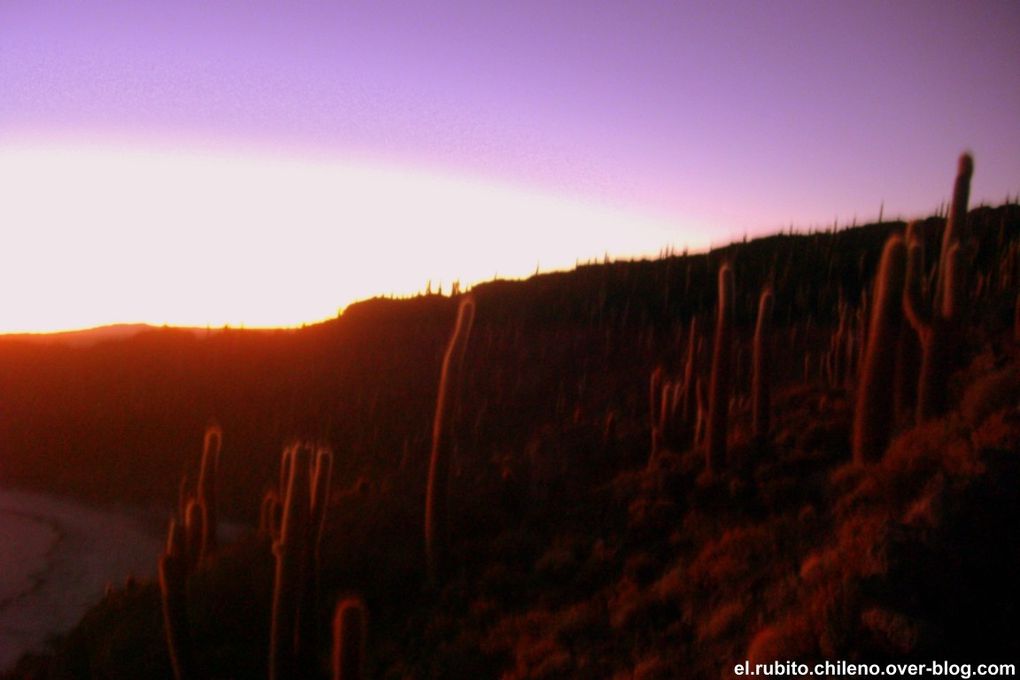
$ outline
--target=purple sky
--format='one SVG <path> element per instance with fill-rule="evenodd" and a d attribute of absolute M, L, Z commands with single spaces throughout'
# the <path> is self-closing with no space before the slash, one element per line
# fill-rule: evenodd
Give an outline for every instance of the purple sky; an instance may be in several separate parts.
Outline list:
<path fill-rule="evenodd" d="M 730 3 L 646 2 L 278 2 L 1 0 L 0 5 L 0 144 L 87 142 L 228 149 L 369 162 L 533 188 L 584 201 L 601 201 L 654 218 L 712 226 L 716 243 L 749 232 L 874 217 L 883 199 L 887 216 L 929 214 L 949 193 L 957 155 L 966 148 L 976 155 L 973 201 L 999 202 L 1020 188 L 1020 2 L 764 2 Z"/>
<path fill-rule="evenodd" d="M 948 191 L 955 156 L 965 147 L 976 153 L 976 196 L 997 200 L 1020 189 L 1020 7 L 1016 2 L 781 3 L 373 2 L 368 3 L 198 2 L 59 2 L 6 0 L 0 4 L 0 128 L 5 136 L 106 136 L 264 147 L 370 158 L 539 186 L 582 196 L 599 195 L 665 216 L 696 216 L 732 231 L 874 213 L 880 200 L 906 211 L 929 209 Z"/>

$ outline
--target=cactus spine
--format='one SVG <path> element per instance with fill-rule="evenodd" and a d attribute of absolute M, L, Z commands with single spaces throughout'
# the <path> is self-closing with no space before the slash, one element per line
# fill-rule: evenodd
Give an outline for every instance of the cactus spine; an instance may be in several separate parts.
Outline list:
<path fill-rule="evenodd" d="M 768 374 L 770 362 L 769 335 L 774 298 L 771 289 L 765 289 L 760 296 L 757 321 L 753 343 L 752 404 L 752 427 L 754 438 L 760 442 L 766 440 L 770 427 L 770 387 Z"/>
<path fill-rule="evenodd" d="M 960 238 L 966 214 L 970 179 L 973 172 L 973 160 L 965 153 L 960 159 L 949 218 L 943 236 L 941 255 L 938 265 L 935 295 L 931 305 L 927 304 L 922 291 L 924 273 L 922 264 L 923 248 L 919 240 L 911 243 L 908 251 L 907 278 L 903 304 L 907 317 L 918 336 L 922 349 L 922 356 L 917 395 L 916 419 L 918 423 L 940 415 L 947 409 L 949 376 L 956 362 L 960 315 L 965 298 L 965 284 L 966 276 Z"/>
<path fill-rule="evenodd" d="M 448 551 L 449 539 L 448 510 L 448 488 L 451 451 L 451 424 L 455 391 L 460 382 L 468 339 L 474 319 L 475 307 L 473 297 L 464 297 L 459 306 L 456 323 L 443 360 L 433 430 L 425 513 L 425 536 L 426 562 L 429 581 L 434 586 L 438 584 Z"/>
<path fill-rule="evenodd" d="M 359 680 L 364 677 L 366 650 L 366 608 L 360 598 L 352 597 L 343 600 L 337 605 L 333 622 L 332 673 L 333 680 Z"/>
<path fill-rule="evenodd" d="M 730 391 L 730 358 L 732 349 L 734 293 L 734 278 L 732 268 L 728 263 L 720 268 L 718 278 L 718 307 L 709 392 L 706 461 L 706 468 L 710 475 L 726 464 L 727 453 L 728 411 Z"/>
<path fill-rule="evenodd" d="M 853 456 L 856 463 L 872 462 L 881 458 L 890 438 L 895 417 L 894 400 L 897 349 L 902 318 L 902 298 L 904 285 L 906 249 L 902 238 L 895 234 L 887 242 L 884 249 L 876 282 L 866 350 L 858 387 L 853 427 Z"/>

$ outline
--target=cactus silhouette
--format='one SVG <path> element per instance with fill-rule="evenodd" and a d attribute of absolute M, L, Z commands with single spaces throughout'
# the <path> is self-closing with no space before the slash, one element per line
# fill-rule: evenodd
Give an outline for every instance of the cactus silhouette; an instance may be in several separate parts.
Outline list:
<path fill-rule="evenodd" d="M 350 596 L 337 604 L 333 621 L 333 642 L 331 658 L 333 680 L 361 680 L 364 676 L 366 649 L 366 635 L 367 619 L 365 606 L 360 598 Z"/>
<path fill-rule="evenodd" d="M 269 680 L 282 680 L 297 676 L 297 642 L 299 627 L 299 605 L 302 599 L 305 582 L 310 506 L 310 471 L 312 450 L 304 445 L 293 445 L 285 458 L 290 464 L 290 470 L 282 526 L 279 538 L 274 546 L 276 565 L 272 610 L 269 658 Z"/>
<path fill-rule="evenodd" d="M 203 503 L 197 499 L 190 499 L 187 504 L 185 512 L 185 547 L 186 563 L 189 573 L 194 572 L 205 556 L 207 543 L 208 529 L 207 512 Z"/>
<path fill-rule="evenodd" d="M 966 275 L 960 239 L 966 214 L 970 180 L 973 170 L 973 160 L 965 153 L 960 159 L 949 218 L 943 235 L 941 256 L 938 264 L 935 294 L 931 304 L 927 304 L 923 292 L 923 247 L 918 239 L 909 245 L 905 292 L 903 302 L 904 310 L 918 337 L 922 350 L 922 356 L 917 394 L 916 420 L 920 422 L 939 416 L 947 410 L 949 375 L 958 363 L 957 350 L 960 320 L 966 293 Z"/>
<path fill-rule="evenodd" d="M 425 532 L 426 562 L 429 581 L 433 586 L 437 585 L 445 565 L 449 543 L 448 506 L 448 488 L 451 451 L 451 423 L 455 393 L 460 381 L 468 339 L 474 319 L 475 307 L 473 297 L 464 297 L 459 306 L 456 323 L 443 360 L 434 422 L 425 511 Z"/>
<path fill-rule="evenodd" d="M 905 274 L 906 247 L 901 237 L 895 234 L 887 242 L 884 249 L 876 282 L 866 350 L 858 388 L 853 427 L 853 456 L 856 463 L 872 462 L 881 458 L 891 436 L 895 416 L 894 399 L 894 386 L 899 333 L 902 323 L 902 302 Z"/>
<path fill-rule="evenodd" d="M 765 289 L 760 296 L 757 321 L 753 344 L 752 403 L 752 427 L 754 438 L 761 442 L 767 437 L 770 427 L 770 388 L 768 372 L 770 367 L 769 335 L 773 304 L 773 295 L 771 289 Z"/>
<path fill-rule="evenodd" d="M 734 294 L 735 296 L 733 269 L 728 263 L 720 268 L 718 276 L 718 297 L 717 320 L 713 350 L 713 357 L 709 389 L 706 461 L 706 469 L 711 474 L 727 464 L 728 413 L 730 392 L 730 360 L 732 349 Z"/>
<path fill-rule="evenodd" d="M 187 612 L 187 596 L 188 558 L 186 554 L 186 539 L 184 529 L 172 518 L 169 524 L 167 543 L 165 550 L 158 563 L 158 570 L 165 638 L 175 680 L 190 680 L 197 677 Z"/>
<path fill-rule="evenodd" d="M 206 428 L 203 444 L 203 450 L 198 481 L 197 492 L 198 499 L 204 505 L 206 525 L 205 540 L 202 552 L 203 556 L 216 550 L 217 546 L 217 530 L 218 522 L 217 491 L 219 472 L 219 462 L 222 445 L 222 430 L 219 426 L 211 425 Z"/>

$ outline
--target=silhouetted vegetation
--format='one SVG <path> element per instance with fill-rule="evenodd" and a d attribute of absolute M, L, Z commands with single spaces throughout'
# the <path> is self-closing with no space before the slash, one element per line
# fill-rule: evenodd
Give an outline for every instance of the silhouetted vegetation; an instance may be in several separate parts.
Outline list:
<path fill-rule="evenodd" d="M 143 504 L 168 517 L 179 506 L 161 568 L 161 581 L 113 590 L 48 657 L 26 659 L 13 677 L 214 677 L 559 678 L 719 678 L 745 659 L 1016 660 L 1018 604 L 1012 583 L 1020 555 L 1020 348 L 1019 344 L 1020 205 L 967 210 L 958 180 L 948 247 L 942 217 L 802 235 L 780 234 L 702 254 L 580 266 L 572 272 L 476 286 L 456 326 L 469 328 L 450 337 L 462 296 L 372 300 L 351 306 L 338 319 L 298 330 L 200 332 L 154 329 L 85 347 L 0 340 L 0 471 L 6 481 L 95 499 Z M 952 361 L 933 379 L 930 358 L 911 368 L 910 358 L 932 342 L 923 322 L 951 329 Z M 215 516 L 252 526 L 240 541 L 215 543 Z M 177 481 L 209 477 L 196 490 L 194 520 Z M 207 436 L 204 456 L 198 444 L 211 417 L 223 433 Z"/>

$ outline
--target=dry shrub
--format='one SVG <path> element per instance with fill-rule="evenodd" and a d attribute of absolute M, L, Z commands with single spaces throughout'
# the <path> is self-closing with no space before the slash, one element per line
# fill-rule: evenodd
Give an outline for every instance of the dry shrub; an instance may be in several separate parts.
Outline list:
<path fill-rule="evenodd" d="M 887 653 L 898 655 L 908 655 L 916 650 L 922 637 L 924 627 L 919 621 L 902 613 L 883 607 L 870 607 L 860 614 L 862 625 Z"/>
<path fill-rule="evenodd" d="M 722 638 L 729 635 L 740 628 L 744 621 L 748 608 L 746 603 L 737 600 L 733 600 L 718 606 L 697 630 L 697 637 L 700 642 Z"/>
<path fill-rule="evenodd" d="M 960 411 L 967 423 L 972 427 L 976 427 L 991 414 L 1002 409 L 1020 405 L 1020 371 L 1014 365 L 991 372 L 977 379 L 967 387 L 961 402 Z"/>
<path fill-rule="evenodd" d="M 745 581 L 752 572 L 764 573 L 767 567 L 776 565 L 774 559 L 776 548 L 775 526 L 759 524 L 726 530 L 720 538 L 706 545 L 692 563 L 689 571 L 691 582 L 700 588 L 714 589 L 721 585 L 727 585 Z"/>
<path fill-rule="evenodd" d="M 753 669 L 756 664 L 765 664 L 775 661 L 799 660 L 817 657 L 817 643 L 806 620 L 799 616 L 789 616 L 776 623 L 759 630 L 751 640 L 748 646 L 746 657 Z"/>
<path fill-rule="evenodd" d="M 670 664 L 658 654 L 653 652 L 640 660 L 634 668 L 632 674 L 629 676 L 630 680 L 670 680 L 676 677 L 676 669 L 672 668 Z"/>
<path fill-rule="evenodd" d="M 1014 408 L 1000 410 L 986 417 L 971 434 L 971 442 L 975 449 L 980 452 L 995 450 L 1009 452 L 1015 452 L 1020 451 L 1020 405 Z"/>
<path fill-rule="evenodd" d="M 649 602 L 644 592 L 632 581 L 628 579 L 621 579 L 609 597 L 608 606 L 609 621 L 612 628 L 616 630 L 621 630 L 633 627 L 648 610 Z"/>
<path fill-rule="evenodd" d="M 656 598 L 663 602 L 675 601 L 677 602 L 681 601 L 687 591 L 687 586 L 688 582 L 685 570 L 682 564 L 678 562 L 664 573 L 651 587 L 651 591 Z"/>

